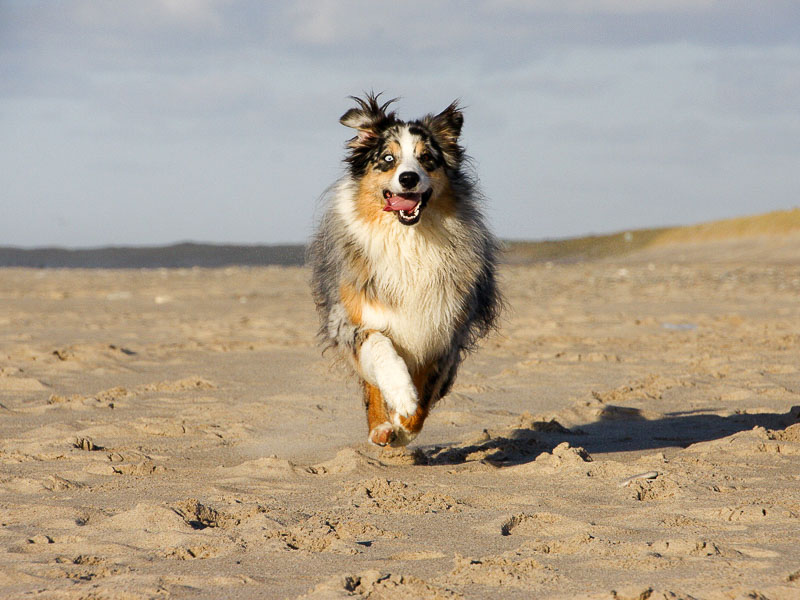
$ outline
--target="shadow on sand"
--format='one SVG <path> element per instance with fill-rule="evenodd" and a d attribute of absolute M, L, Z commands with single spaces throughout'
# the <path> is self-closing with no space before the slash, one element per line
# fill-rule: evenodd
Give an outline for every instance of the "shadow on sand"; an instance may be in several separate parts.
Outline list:
<path fill-rule="evenodd" d="M 722 416 L 701 410 L 667 413 L 657 419 L 648 419 L 637 409 L 605 404 L 596 421 L 570 429 L 565 428 L 556 421 L 533 421 L 523 426 L 498 432 L 494 436 L 484 429 L 482 439 L 458 445 L 420 447 L 420 462 L 435 465 L 452 465 L 461 464 L 478 457 L 482 460 L 498 467 L 518 465 L 534 461 L 541 453 L 550 452 L 561 443 L 567 442 L 574 447 L 581 447 L 591 454 L 653 450 L 678 447 L 685 448 L 696 443 L 719 439 L 757 427 L 774 430 L 781 429 L 800 422 L 800 406 L 794 406 L 786 413 L 733 414 L 729 416 Z"/>

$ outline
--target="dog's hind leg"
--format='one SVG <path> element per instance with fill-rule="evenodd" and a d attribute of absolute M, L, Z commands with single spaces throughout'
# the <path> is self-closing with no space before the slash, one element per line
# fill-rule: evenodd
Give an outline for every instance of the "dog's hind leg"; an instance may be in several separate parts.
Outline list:
<path fill-rule="evenodd" d="M 436 361 L 414 374 L 413 380 L 419 399 L 417 410 L 413 414 L 406 416 L 401 416 L 395 413 L 390 414 L 395 427 L 395 439 L 391 444 L 395 446 L 406 445 L 416 438 L 423 426 L 425 420 L 434 404 L 449 391 L 451 385 L 458 367 L 458 351 L 456 348 L 451 354 Z"/>
<path fill-rule="evenodd" d="M 394 439 L 391 443 L 392 446 L 405 446 L 415 439 L 421 430 L 424 422 L 429 413 L 428 406 L 420 405 L 415 413 L 408 417 L 401 417 L 394 413 L 393 420 L 395 425 L 394 432 Z"/>
<path fill-rule="evenodd" d="M 410 415 L 406 416 L 402 416 L 396 413 L 391 414 L 392 421 L 395 426 L 395 439 L 392 443 L 393 446 L 405 446 L 415 439 L 421 430 L 425 420 L 429 414 L 430 406 L 430 395 L 426 393 L 426 388 L 431 377 L 431 367 L 414 374 L 412 379 L 418 395 L 419 401 L 416 411 Z"/>

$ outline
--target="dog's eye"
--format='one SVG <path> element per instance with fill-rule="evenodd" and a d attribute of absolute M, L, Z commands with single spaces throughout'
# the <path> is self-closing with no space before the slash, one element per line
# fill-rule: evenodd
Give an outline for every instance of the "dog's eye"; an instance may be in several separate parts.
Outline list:
<path fill-rule="evenodd" d="M 390 163 L 394 161 L 395 160 L 393 155 L 389 154 L 388 154 L 384 156 L 383 159 L 385 162 Z"/>
<path fill-rule="evenodd" d="M 436 168 L 436 162 L 433 156 L 430 152 L 426 151 L 419 156 L 419 160 L 425 169 L 430 171 Z"/>

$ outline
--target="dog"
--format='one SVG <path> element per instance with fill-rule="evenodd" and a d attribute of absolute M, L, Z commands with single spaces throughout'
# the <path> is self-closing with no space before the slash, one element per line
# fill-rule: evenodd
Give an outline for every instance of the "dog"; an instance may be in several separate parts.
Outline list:
<path fill-rule="evenodd" d="M 308 251 L 313 296 L 320 319 L 320 337 L 352 366 L 361 383 L 368 424 L 368 440 L 379 446 L 405 446 L 417 436 L 433 405 L 449 392 L 461 362 L 483 336 L 495 328 L 502 303 L 496 273 L 499 244 L 484 222 L 480 196 L 459 139 L 464 117 L 457 100 L 438 114 L 407 122 L 387 110 L 397 99 L 380 103 L 380 94 L 367 94 L 363 98 L 351 97 L 356 104 L 340 118 L 340 123 L 357 131 L 347 143 L 346 172 L 323 196 L 327 204 Z"/>

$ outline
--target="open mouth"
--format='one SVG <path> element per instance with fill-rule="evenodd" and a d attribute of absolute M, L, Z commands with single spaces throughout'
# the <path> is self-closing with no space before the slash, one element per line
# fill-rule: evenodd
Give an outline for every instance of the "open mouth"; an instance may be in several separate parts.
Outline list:
<path fill-rule="evenodd" d="M 421 213 L 432 193 L 432 189 L 422 193 L 400 193 L 396 194 L 388 190 L 384 190 L 383 196 L 386 203 L 383 210 L 388 212 L 392 211 L 396 212 L 400 223 L 404 225 L 413 225 L 419 221 Z"/>

